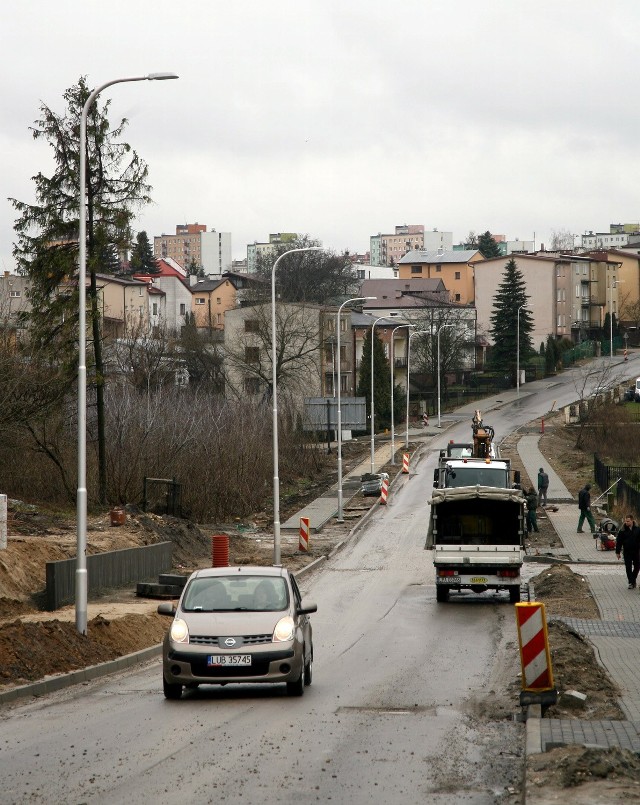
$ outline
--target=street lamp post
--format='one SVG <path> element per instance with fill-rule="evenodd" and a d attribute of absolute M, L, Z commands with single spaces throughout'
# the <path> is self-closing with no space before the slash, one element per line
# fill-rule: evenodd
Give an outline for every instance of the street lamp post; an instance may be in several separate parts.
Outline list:
<path fill-rule="evenodd" d="M 75 605 L 76 630 L 82 634 L 87 634 L 87 579 L 86 556 L 87 517 L 86 459 L 86 201 L 86 143 L 87 121 L 89 109 L 100 92 L 111 85 L 137 81 L 178 79 L 178 74 L 167 72 L 162 72 L 139 76 L 115 79 L 102 84 L 91 92 L 84 105 L 81 114 L 79 138 L 79 260 L 78 279 L 79 301 L 78 372 L 78 442 L 77 449 L 78 477 L 77 500 L 77 543 Z"/>
<path fill-rule="evenodd" d="M 437 427 L 441 428 L 441 384 L 440 347 L 440 334 L 442 330 L 447 327 L 453 327 L 453 323 L 443 323 L 437 331 Z"/>
<path fill-rule="evenodd" d="M 356 302 L 360 302 L 370 300 L 374 300 L 378 297 L 360 297 L 348 299 L 341 304 L 336 315 L 337 343 L 337 429 L 338 475 L 338 502 L 337 523 L 344 523 L 343 508 L 342 479 L 342 430 L 341 407 L 341 356 L 340 333 L 341 311 L 347 305 Z"/>
<path fill-rule="evenodd" d="M 318 246 L 307 247 L 292 249 L 282 253 L 274 262 L 271 273 L 271 318 L 272 340 L 272 390 L 273 412 L 273 494 L 274 516 L 274 542 L 273 563 L 275 567 L 281 565 L 281 540 L 279 494 L 278 428 L 277 387 L 277 349 L 276 326 L 275 285 L 276 268 L 282 258 L 293 253 L 323 250 Z"/>
<path fill-rule="evenodd" d="M 524 303 L 518 307 L 517 316 L 517 360 L 516 371 L 517 391 L 517 395 L 519 398 L 520 388 L 520 320 L 520 312 L 522 308 L 528 308 L 528 304 Z"/>
<path fill-rule="evenodd" d="M 374 423 L 374 362 L 373 358 L 374 352 L 374 344 L 373 340 L 374 336 L 374 329 L 377 323 L 387 317 L 385 316 L 381 316 L 374 320 L 371 329 L 371 359 L 370 363 L 371 375 L 370 381 L 371 399 L 371 445 L 370 468 L 371 474 L 375 473 L 375 458 L 374 454 L 375 446 Z"/>
<path fill-rule="evenodd" d="M 619 281 L 614 278 L 609 282 L 609 304 L 610 326 L 610 361 L 613 361 L 613 330 L 612 326 L 613 314 L 613 288 L 619 284 Z"/>
<path fill-rule="evenodd" d="M 403 324 L 393 328 L 391 336 L 390 358 L 391 368 L 391 460 L 390 464 L 395 465 L 395 451 L 394 400 L 394 362 L 395 358 L 394 339 L 395 332 L 399 329 L 404 328 L 413 328 L 417 326 L 414 324 Z"/>
<path fill-rule="evenodd" d="M 409 335 L 407 350 L 407 377 L 406 400 L 406 411 L 405 434 L 405 449 L 408 449 L 409 441 L 409 401 L 410 393 L 409 395 L 410 383 L 410 357 L 411 339 L 418 335 L 423 335 L 424 331 L 417 330 Z"/>

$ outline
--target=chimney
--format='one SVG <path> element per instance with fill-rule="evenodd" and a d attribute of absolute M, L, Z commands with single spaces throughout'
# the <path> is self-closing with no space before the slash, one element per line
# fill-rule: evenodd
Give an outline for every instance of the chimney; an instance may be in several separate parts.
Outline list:
<path fill-rule="evenodd" d="M 438 247 L 437 254 L 438 256 L 442 256 L 444 254 L 444 250 L 442 247 Z"/>

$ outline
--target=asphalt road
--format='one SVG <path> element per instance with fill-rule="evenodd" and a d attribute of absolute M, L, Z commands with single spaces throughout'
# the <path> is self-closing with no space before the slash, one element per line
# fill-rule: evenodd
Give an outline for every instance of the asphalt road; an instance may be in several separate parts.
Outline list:
<path fill-rule="evenodd" d="M 5 709 L 1 714 L 0 765 L 2 773 L 1 803 L 345 802 L 489 803 L 516 801 L 522 775 L 523 726 L 514 721 L 501 693 L 519 668 L 513 612 L 505 597 L 469 596 L 458 602 L 437 605 L 430 553 L 423 550 L 435 459 L 427 454 L 355 540 L 302 585 L 305 593 L 319 604 L 313 619 L 315 651 L 314 682 L 301 699 L 288 698 L 281 687 L 241 686 L 201 688 L 175 703 L 163 700 L 160 663 Z M 524 388 L 520 399 L 484 416 L 500 438 L 518 425 L 576 398 L 575 381 L 567 374 L 559 384 L 540 381 Z M 468 440 L 471 421 L 466 420 L 447 431 L 446 439 Z M 623 367 L 630 377 L 635 368 Z"/>

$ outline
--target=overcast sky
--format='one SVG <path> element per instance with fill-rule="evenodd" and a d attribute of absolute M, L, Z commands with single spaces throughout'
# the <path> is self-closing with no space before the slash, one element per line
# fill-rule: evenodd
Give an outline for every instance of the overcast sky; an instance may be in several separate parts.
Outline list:
<path fill-rule="evenodd" d="M 369 249 L 369 236 L 407 222 L 452 232 L 456 244 L 474 229 L 547 244 L 552 230 L 607 231 L 611 222 L 639 222 L 640 131 L 637 87 L 640 8 L 639 0 L 394 0 L 183 0 L 27 0 L 2 4 L 1 97 L 0 256 L 4 270 L 13 269 L 14 212 L 6 197 L 34 201 L 33 174 L 51 172 L 51 148 L 32 139 L 28 128 L 38 116 L 41 101 L 62 114 L 64 91 L 85 74 L 91 87 L 115 79 L 161 71 L 178 72 L 178 81 L 128 83 L 107 88 L 100 99 L 112 99 L 112 119 L 128 117 L 125 138 L 148 164 L 154 204 L 141 212 L 135 228 L 152 235 L 175 234 L 175 224 L 197 222 L 232 234 L 234 258 L 245 257 L 247 242 L 266 241 L 270 232 L 293 231 L 320 238 L 327 248 L 363 252 Z"/>

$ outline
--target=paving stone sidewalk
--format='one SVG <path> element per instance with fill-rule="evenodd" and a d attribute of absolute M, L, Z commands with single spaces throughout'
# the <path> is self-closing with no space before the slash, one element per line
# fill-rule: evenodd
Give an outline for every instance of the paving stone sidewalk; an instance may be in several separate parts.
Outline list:
<path fill-rule="evenodd" d="M 547 501 L 558 509 L 546 512 L 563 545 L 561 551 L 554 551 L 556 557 L 563 555 L 587 580 L 601 615 L 602 621 L 568 619 L 571 627 L 588 638 L 594 647 L 598 659 L 618 686 L 621 692 L 619 702 L 627 721 L 591 721 L 576 719 L 543 719 L 531 729 L 539 732 L 540 744 L 537 751 L 544 751 L 562 744 L 577 744 L 606 747 L 617 746 L 640 752 L 640 591 L 628 589 L 623 563 L 617 559 L 614 551 L 597 551 L 598 543 L 587 530 L 583 535 L 576 532 L 579 514 L 577 503 L 577 490 L 572 494 L 548 465 L 538 448 L 539 434 L 525 434 L 518 443 L 518 453 L 530 478 L 537 478 L 538 467 L 544 467 L 551 478 Z"/>

